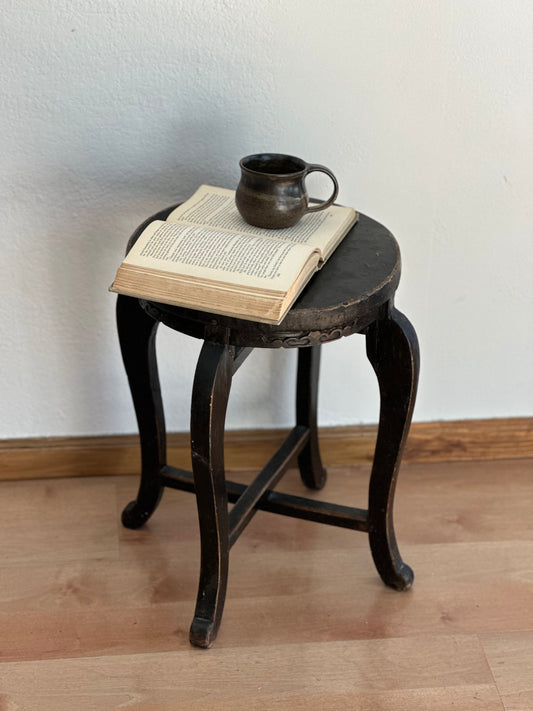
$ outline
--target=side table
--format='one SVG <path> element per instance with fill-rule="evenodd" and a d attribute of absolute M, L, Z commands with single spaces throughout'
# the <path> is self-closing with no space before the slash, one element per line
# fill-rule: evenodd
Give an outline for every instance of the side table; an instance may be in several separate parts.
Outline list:
<path fill-rule="evenodd" d="M 400 277 L 400 252 L 393 235 L 383 226 L 363 214 L 321 271 L 311 280 L 281 324 L 274 326 L 118 295 L 117 322 L 123 360 L 128 377 L 140 433 L 142 469 L 138 496 L 123 510 L 122 521 L 127 528 L 139 528 L 152 516 L 166 487 L 196 492 L 201 542 L 201 568 L 196 608 L 190 631 L 191 644 L 201 647 L 211 647 L 220 626 L 226 591 L 230 549 L 258 509 L 367 532 L 375 566 L 385 584 L 397 590 L 407 590 L 413 582 L 413 572 L 400 556 L 393 526 L 393 501 L 399 467 L 416 397 L 419 366 L 417 335 L 409 321 L 392 304 Z M 380 393 L 380 415 L 375 454 L 370 477 L 367 509 L 354 508 L 273 491 L 296 454 L 303 484 L 312 489 L 322 489 L 327 479 L 320 457 L 317 427 L 318 378 L 321 344 L 357 333 L 365 335 L 367 354 L 377 376 Z M 278 451 L 248 487 L 225 479 L 223 444 L 226 408 L 233 377 L 253 348 L 298 348 L 298 366 L 296 390 L 296 424 Z M 194 378 L 191 407 L 192 473 L 166 464 L 166 433 L 155 351 L 155 333 L 160 322 L 189 336 L 204 339 Z M 166 218 L 173 206 L 159 212 L 140 226 L 129 239 L 128 250 L 151 220 Z"/>

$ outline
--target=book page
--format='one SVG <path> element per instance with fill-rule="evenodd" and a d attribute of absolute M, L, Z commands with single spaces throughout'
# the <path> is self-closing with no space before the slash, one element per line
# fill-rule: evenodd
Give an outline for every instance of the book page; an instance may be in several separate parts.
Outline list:
<path fill-rule="evenodd" d="M 356 222 L 356 214 L 353 209 L 334 205 L 322 211 L 304 215 L 298 223 L 292 227 L 273 230 L 255 227 L 246 223 L 237 210 L 235 203 L 235 191 L 212 186 L 202 185 L 191 198 L 171 212 L 166 221 L 212 227 L 221 230 L 282 240 L 288 242 L 307 244 L 319 248 L 325 259 L 332 250 L 329 242 L 335 242 L 339 235 L 345 236 L 342 229 Z"/>
<path fill-rule="evenodd" d="M 208 280 L 279 291 L 287 291 L 306 263 L 315 251 L 317 263 L 320 256 L 312 247 L 262 237 L 258 237 L 154 220 L 144 231 L 124 260 L 124 264 Z"/>

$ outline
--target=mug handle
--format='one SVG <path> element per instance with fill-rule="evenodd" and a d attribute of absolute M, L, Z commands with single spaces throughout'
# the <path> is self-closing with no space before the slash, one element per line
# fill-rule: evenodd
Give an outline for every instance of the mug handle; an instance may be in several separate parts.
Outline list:
<path fill-rule="evenodd" d="M 325 166 L 317 164 L 308 164 L 306 173 L 306 177 L 310 173 L 315 171 L 322 172 L 328 175 L 331 179 L 333 181 L 334 187 L 333 193 L 329 199 L 313 207 L 307 207 L 306 213 L 317 212 L 329 207 L 337 197 L 339 188 L 338 183 L 333 173 Z"/>

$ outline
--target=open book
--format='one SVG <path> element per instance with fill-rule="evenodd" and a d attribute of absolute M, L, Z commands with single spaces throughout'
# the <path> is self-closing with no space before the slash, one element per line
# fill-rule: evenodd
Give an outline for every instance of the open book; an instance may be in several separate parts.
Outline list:
<path fill-rule="evenodd" d="M 320 268 L 357 220 L 358 214 L 351 208 L 334 205 L 322 211 L 305 215 L 295 226 L 284 229 L 272 230 L 253 227 L 242 219 L 235 205 L 235 191 L 203 185 L 185 202 L 171 212 L 165 221 L 155 220 L 146 227 L 120 266 L 110 290 L 126 295 L 178 306 L 272 324 L 279 324 L 315 270 Z"/>

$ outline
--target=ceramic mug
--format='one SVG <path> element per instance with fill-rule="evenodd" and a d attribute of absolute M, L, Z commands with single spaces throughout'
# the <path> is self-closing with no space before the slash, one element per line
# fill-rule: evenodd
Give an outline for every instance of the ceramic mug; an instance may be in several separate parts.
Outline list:
<path fill-rule="evenodd" d="M 338 184 L 334 175 L 327 167 L 316 164 L 310 164 L 299 158 L 284 154 L 265 153 L 245 156 L 240 162 L 241 177 L 236 193 L 236 207 L 246 222 L 257 227 L 276 229 L 289 227 L 297 223 L 304 214 L 323 210 L 333 203 L 338 193 Z M 326 173 L 333 181 L 334 189 L 330 198 L 324 202 L 310 205 L 305 183 L 306 175 L 315 171 Z"/>

